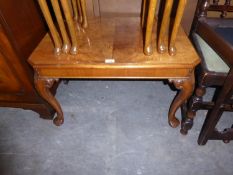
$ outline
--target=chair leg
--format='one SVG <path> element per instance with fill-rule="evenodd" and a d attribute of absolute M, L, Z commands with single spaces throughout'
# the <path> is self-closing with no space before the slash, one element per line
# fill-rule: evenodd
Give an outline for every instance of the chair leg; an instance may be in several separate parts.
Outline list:
<path fill-rule="evenodd" d="M 71 46 L 70 43 L 68 35 L 66 31 L 66 29 L 63 19 L 61 11 L 59 4 L 60 3 L 56 0 L 51 0 L 52 7 L 53 7 L 56 18 L 59 26 L 63 42 L 63 45 L 62 50 L 64 53 L 68 53 L 70 49 Z"/>
<path fill-rule="evenodd" d="M 233 69 L 230 69 L 230 72 L 225 80 L 223 87 L 217 97 L 216 103 L 215 104 L 213 108 L 208 113 L 204 124 L 201 132 L 198 139 L 198 144 L 203 145 L 204 145 L 207 143 L 208 139 L 214 139 L 214 131 L 217 124 L 223 113 L 222 106 L 226 100 L 231 98 L 233 93 L 233 88 L 232 84 L 233 80 Z"/>
<path fill-rule="evenodd" d="M 177 13 L 175 19 L 174 25 L 172 31 L 171 37 L 169 45 L 169 53 L 172 57 L 173 56 L 177 53 L 176 52 L 175 42 L 179 28 L 183 14 L 185 9 L 186 1 L 187 0 L 180 0 L 179 3 L 178 10 L 177 8 Z"/>
<path fill-rule="evenodd" d="M 62 45 L 60 37 L 58 32 L 56 28 L 51 15 L 48 7 L 47 2 L 46 0 L 38 0 L 38 2 L 39 4 L 45 19 L 48 25 L 52 38 L 54 42 L 55 47 L 54 50 L 54 54 L 59 55 L 61 53 L 61 49 Z"/>
<path fill-rule="evenodd" d="M 83 28 L 87 28 L 88 26 L 87 18 L 86 5 L 86 1 L 84 0 L 80 0 L 82 13 L 83 18 L 82 25 Z"/>
<path fill-rule="evenodd" d="M 204 96 L 206 92 L 206 88 L 202 86 L 200 86 L 195 90 L 195 94 L 191 99 L 189 103 L 188 109 L 186 113 L 187 116 L 186 116 L 182 122 L 181 129 L 181 131 L 180 129 L 181 134 L 185 135 L 187 134 L 189 130 L 191 130 L 193 125 L 193 121 L 196 115 L 197 110 L 199 109 L 198 104 L 202 103 L 203 99 L 203 95 Z"/>
<path fill-rule="evenodd" d="M 145 42 L 144 49 L 144 53 L 147 55 L 151 55 L 153 53 L 152 42 L 152 33 L 154 22 L 156 8 L 157 2 L 157 0 L 150 0 L 148 14 L 146 27 Z"/>
<path fill-rule="evenodd" d="M 167 48 L 165 43 L 167 32 L 168 32 L 167 29 L 169 25 L 170 20 L 170 16 L 173 4 L 173 0 L 167 0 L 166 3 L 163 16 L 161 27 L 159 34 L 158 44 L 157 48 L 158 46 L 158 51 L 159 53 L 163 53 L 165 52 Z"/>
<path fill-rule="evenodd" d="M 77 44 L 77 38 L 76 33 L 75 26 L 72 16 L 68 2 L 69 1 L 63 0 L 61 0 L 61 3 L 63 10 L 68 26 L 68 28 L 69 30 L 72 43 L 72 47 L 71 48 L 70 53 L 74 55 L 77 54 L 78 49 Z"/>
<path fill-rule="evenodd" d="M 143 0 L 142 5 L 142 9 L 141 18 L 141 22 L 142 28 L 144 28 L 146 19 L 146 10 L 147 0 Z"/>
<path fill-rule="evenodd" d="M 73 13 L 74 19 L 76 21 L 78 21 L 78 16 L 79 16 L 78 12 L 77 1 L 75 0 L 70 1 L 72 2 L 73 11 L 74 15 Z"/>
<path fill-rule="evenodd" d="M 77 0 L 78 11 L 79 19 L 79 23 L 82 23 L 83 21 L 83 16 L 82 11 L 81 4 L 80 0 Z"/>
<path fill-rule="evenodd" d="M 214 109 L 208 112 L 207 117 L 205 121 L 200 134 L 198 140 L 198 144 L 201 145 L 205 145 L 207 143 L 208 139 L 211 135 L 213 131 L 214 131 L 217 124 L 223 112 L 222 110 L 215 108 Z"/>

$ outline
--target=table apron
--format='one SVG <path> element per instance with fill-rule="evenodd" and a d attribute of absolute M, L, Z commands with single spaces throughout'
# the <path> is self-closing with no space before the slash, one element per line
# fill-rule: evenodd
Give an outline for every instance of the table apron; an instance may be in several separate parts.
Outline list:
<path fill-rule="evenodd" d="M 42 78 L 72 78 L 82 79 L 80 78 L 91 79 L 173 79 L 186 78 L 190 76 L 190 73 L 194 70 L 191 68 L 138 68 L 113 68 L 115 69 L 109 68 L 64 68 L 61 67 L 57 68 L 35 68 L 35 70 L 38 76 Z"/>

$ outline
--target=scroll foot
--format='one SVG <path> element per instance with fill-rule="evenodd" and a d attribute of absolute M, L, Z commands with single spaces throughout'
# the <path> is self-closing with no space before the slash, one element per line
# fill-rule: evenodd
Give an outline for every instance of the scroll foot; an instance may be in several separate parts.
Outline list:
<path fill-rule="evenodd" d="M 53 122 L 56 126 L 60 126 L 64 123 L 64 119 L 63 116 L 56 116 L 53 121 Z"/>
<path fill-rule="evenodd" d="M 63 124 L 64 120 L 64 118 L 62 110 L 59 103 L 56 99 L 52 94 L 50 91 L 50 89 L 56 80 L 57 79 L 41 78 L 36 74 L 35 75 L 34 79 L 35 83 L 35 86 L 38 92 L 41 96 L 44 99 L 54 108 L 57 114 L 57 115 L 54 119 L 54 121 L 53 121 L 56 126 L 59 126 Z"/>
<path fill-rule="evenodd" d="M 183 104 L 187 102 L 188 98 L 192 95 L 194 88 L 195 81 L 194 76 L 193 70 L 192 73 L 191 72 L 190 77 L 188 77 L 185 79 L 178 79 L 170 80 L 173 84 L 174 82 L 175 87 L 180 90 L 180 91 L 176 97 L 175 98 L 171 105 L 168 116 L 168 121 L 171 127 L 175 128 L 179 126 L 180 122 L 176 117 L 175 114 L 177 112 L 178 108 L 180 108 Z"/>

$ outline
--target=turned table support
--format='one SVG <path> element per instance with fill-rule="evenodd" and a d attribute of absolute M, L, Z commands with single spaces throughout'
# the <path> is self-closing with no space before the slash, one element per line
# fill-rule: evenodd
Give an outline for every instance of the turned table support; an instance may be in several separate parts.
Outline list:
<path fill-rule="evenodd" d="M 194 72 L 192 71 L 191 70 L 190 75 L 188 78 L 180 79 L 170 79 L 170 83 L 171 81 L 175 86 L 176 88 L 180 90 L 178 94 L 175 98 L 171 105 L 168 116 L 168 120 L 171 127 L 176 128 L 178 125 L 179 127 L 180 121 L 176 118 L 175 114 L 179 108 L 181 108 L 182 105 L 187 102 L 188 98 L 189 99 L 193 92 L 195 83 Z"/>
<path fill-rule="evenodd" d="M 56 80 L 57 82 L 58 80 L 59 79 L 43 78 L 39 77 L 38 74 L 35 74 L 34 78 L 35 86 L 38 92 L 41 96 L 43 98 L 54 108 L 57 114 L 58 115 L 54 118 L 53 123 L 57 126 L 63 125 L 64 119 L 63 113 L 61 107 L 59 103 L 56 99 L 52 94 L 50 91 L 50 89 Z"/>

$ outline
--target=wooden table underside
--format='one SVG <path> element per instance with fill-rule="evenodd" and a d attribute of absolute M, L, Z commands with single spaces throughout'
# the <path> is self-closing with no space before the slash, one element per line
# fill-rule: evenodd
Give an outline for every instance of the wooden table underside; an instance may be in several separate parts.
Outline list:
<path fill-rule="evenodd" d="M 195 82 L 194 77 L 194 68 L 199 63 L 199 59 L 189 40 L 181 28 L 176 42 L 177 52 L 176 56 L 171 56 L 167 53 L 159 55 L 156 51 L 152 56 L 145 56 L 143 53 L 143 40 L 141 27 L 139 18 L 131 17 L 133 18 L 122 18 L 90 19 L 88 29 L 83 29 L 77 25 L 77 36 L 79 43 L 79 51 L 77 55 L 72 55 L 62 54 L 56 57 L 53 53 L 53 45 L 49 35 L 46 35 L 30 57 L 29 62 L 33 67 L 35 71 L 35 85 L 40 95 L 56 110 L 57 115 L 53 122 L 57 125 L 61 125 L 64 120 L 62 110 L 59 103 L 56 99 L 50 92 L 50 88 L 54 82 L 61 78 L 110 79 L 168 79 L 180 90 L 178 94 L 171 105 L 168 116 L 169 120 L 169 124 L 173 127 L 177 127 L 180 122 L 175 116 L 176 111 L 181 107 L 192 94 Z M 156 47 L 156 27 L 154 27 L 154 36 L 153 34 L 154 47 Z"/>

